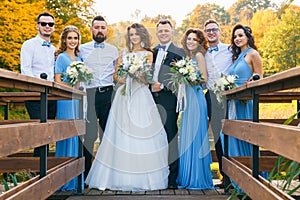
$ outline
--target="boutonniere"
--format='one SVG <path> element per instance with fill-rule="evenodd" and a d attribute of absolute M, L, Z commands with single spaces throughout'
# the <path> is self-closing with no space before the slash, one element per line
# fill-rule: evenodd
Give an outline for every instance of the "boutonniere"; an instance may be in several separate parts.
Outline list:
<path fill-rule="evenodd" d="M 162 62 L 163 64 L 165 60 L 166 60 L 168 52 L 166 51 L 164 54 L 164 56 Z"/>

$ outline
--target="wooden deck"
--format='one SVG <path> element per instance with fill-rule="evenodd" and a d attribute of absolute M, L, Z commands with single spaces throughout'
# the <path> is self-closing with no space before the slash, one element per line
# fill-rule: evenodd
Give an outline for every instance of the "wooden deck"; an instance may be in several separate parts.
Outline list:
<path fill-rule="evenodd" d="M 200 200 L 202 199 L 217 200 L 228 199 L 229 195 L 225 195 L 223 189 L 203 190 L 198 190 L 176 189 L 171 189 L 151 191 L 141 192 L 132 192 L 112 191 L 108 190 L 104 191 L 100 191 L 95 189 L 85 189 L 82 195 L 77 195 L 76 193 L 68 191 L 64 192 L 56 192 L 46 200 L 94 200 L 98 199 L 105 200 L 111 200 L 115 199 L 120 200 L 149 200 L 153 199 L 172 200 L 181 200 L 179 199 L 190 200 L 196 199 Z"/>

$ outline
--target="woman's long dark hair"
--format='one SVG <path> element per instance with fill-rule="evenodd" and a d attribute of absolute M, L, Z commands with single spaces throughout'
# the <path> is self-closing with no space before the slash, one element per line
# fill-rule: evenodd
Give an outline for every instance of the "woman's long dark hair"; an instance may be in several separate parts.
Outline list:
<path fill-rule="evenodd" d="M 231 39 L 231 43 L 230 47 L 231 47 L 233 54 L 233 61 L 235 61 L 238 57 L 241 52 L 241 49 L 235 45 L 234 40 L 235 39 L 234 34 L 237 29 L 243 29 L 243 30 L 245 34 L 248 39 L 248 45 L 252 48 L 256 50 L 257 50 L 257 47 L 255 46 L 254 37 L 253 37 L 251 28 L 249 26 L 245 26 L 241 24 L 238 24 L 234 26 L 232 33 Z"/>

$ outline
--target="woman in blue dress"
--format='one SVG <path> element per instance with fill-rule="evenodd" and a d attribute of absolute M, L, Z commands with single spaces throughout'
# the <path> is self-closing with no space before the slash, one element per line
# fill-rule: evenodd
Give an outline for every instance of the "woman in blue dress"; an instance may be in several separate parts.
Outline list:
<path fill-rule="evenodd" d="M 252 81 L 254 76 L 261 77 L 263 76 L 262 64 L 262 60 L 260 56 L 254 43 L 254 39 L 252 35 L 252 31 L 250 27 L 244 26 L 239 24 L 234 27 L 232 34 L 231 41 L 231 46 L 233 53 L 233 58 L 234 62 L 230 70 L 229 74 L 233 75 L 237 75 L 238 77 L 235 81 L 236 85 L 240 86 L 247 82 Z M 252 111 L 253 102 L 252 100 L 244 101 L 237 100 L 233 100 L 233 102 L 229 104 L 229 118 L 234 119 L 252 119 L 253 109 Z M 229 150 L 229 156 L 252 156 L 252 145 L 246 142 L 229 136 L 228 138 Z M 224 143 L 224 136 L 225 135 L 221 134 L 222 143 Z"/>
<path fill-rule="evenodd" d="M 181 116 L 180 127 L 179 154 L 179 171 L 177 179 L 178 188 L 197 189 L 210 189 L 214 188 L 212 180 L 212 176 L 210 166 L 212 162 L 208 133 L 208 129 L 207 106 L 206 101 L 201 84 L 207 80 L 207 73 L 204 55 L 208 48 L 208 44 L 203 32 L 199 29 L 190 29 L 186 31 L 182 40 L 182 45 L 188 57 L 193 59 L 199 68 L 203 82 L 197 83 L 191 87 L 189 86 L 185 86 L 186 96 L 186 104 Z"/>
<path fill-rule="evenodd" d="M 66 84 L 67 80 L 61 76 L 66 72 L 67 67 L 74 61 L 82 61 L 77 55 L 79 51 L 80 38 L 80 34 L 78 29 L 74 26 L 66 26 L 62 32 L 59 43 L 59 47 L 56 53 L 57 59 L 56 59 L 54 71 L 55 71 L 55 78 L 54 76 L 55 81 L 59 83 Z M 79 119 L 79 104 L 78 100 L 57 100 L 57 119 Z M 56 156 L 60 157 L 64 157 L 68 156 L 72 157 L 74 156 L 78 156 L 78 136 L 77 136 L 60 141 L 56 142 Z M 71 190 L 77 190 L 77 177 L 66 184 L 61 188 L 62 191 Z"/>

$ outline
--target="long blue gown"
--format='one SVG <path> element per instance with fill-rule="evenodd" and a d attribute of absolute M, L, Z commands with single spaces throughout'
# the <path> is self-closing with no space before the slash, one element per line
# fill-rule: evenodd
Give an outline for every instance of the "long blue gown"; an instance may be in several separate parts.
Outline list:
<path fill-rule="evenodd" d="M 210 166 L 212 162 L 208 133 L 208 129 L 207 106 L 205 97 L 201 86 L 186 86 L 186 107 L 182 113 L 180 125 L 179 155 L 179 170 L 177 180 L 178 188 L 197 189 L 210 189 L 214 188 L 212 180 L 212 176 Z"/>
<path fill-rule="evenodd" d="M 238 80 L 237 78 L 235 82 L 237 86 L 241 86 L 242 85 L 249 80 L 249 79 L 253 74 L 251 69 L 249 65 L 245 60 L 244 57 L 251 48 L 248 48 L 240 54 L 238 58 L 234 63 L 230 70 L 229 74 L 232 75 L 238 75 Z M 229 135 L 228 140 L 229 147 L 228 152 L 229 156 L 252 156 L 252 144 L 235 138 L 230 136 Z M 234 100 L 236 112 L 235 119 L 252 119 L 253 115 L 253 101 L 251 100 L 246 101 Z M 222 132 L 220 136 L 221 138 L 223 148 L 224 146 L 224 135 Z M 228 108 L 230 111 L 230 102 Z"/>
<path fill-rule="evenodd" d="M 249 79 L 253 74 L 253 73 L 249 65 L 245 60 L 244 57 L 252 48 L 249 47 L 239 55 L 238 59 L 236 60 L 230 70 L 229 74 L 234 75 L 238 75 L 238 80 L 237 78 L 235 82 L 237 86 L 241 86 L 242 85 L 249 80 Z M 228 136 L 228 155 L 231 156 L 252 156 L 252 144 L 235 138 L 230 136 Z M 236 114 L 234 119 L 241 119 L 239 120 L 248 119 L 253 119 L 253 100 L 243 101 L 238 100 L 234 100 L 235 106 Z M 222 144 L 223 149 L 224 147 L 224 134 L 221 132 L 220 136 Z M 267 172 L 260 172 L 260 173 L 264 178 L 268 178 L 269 173 Z M 228 107 L 229 111 L 231 109 L 230 106 L 230 102 Z M 233 181 L 233 186 L 236 187 L 236 185 Z"/>
<path fill-rule="evenodd" d="M 78 100 L 73 99 L 71 100 L 58 100 L 57 103 L 57 114 L 56 119 L 79 119 L 79 104 Z M 78 156 L 78 136 L 77 136 L 60 141 L 59 140 L 56 144 L 56 154 L 54 154 L 58 157 L 73 157 Z M 64 73 L 69 65 L 73 62 L 72 61 L 70 57 L 67 53 L 63 52 L 63 53 L 59 54 L 55 63 L 55 74 L 60 73 Z M 60 188 L 60 190 L 64 191 L 73 190 L 77 190 L 77 177 L 70 181 Z M 80 57 L 76 57 L 76 61 L 81 61 Z M 66 83 L 66 80 L 62 80 L 65 81 Z M 84 183 L 84 181 L 81 182 Z M 83 184 L 82 187 L 83 189 Z"/>

